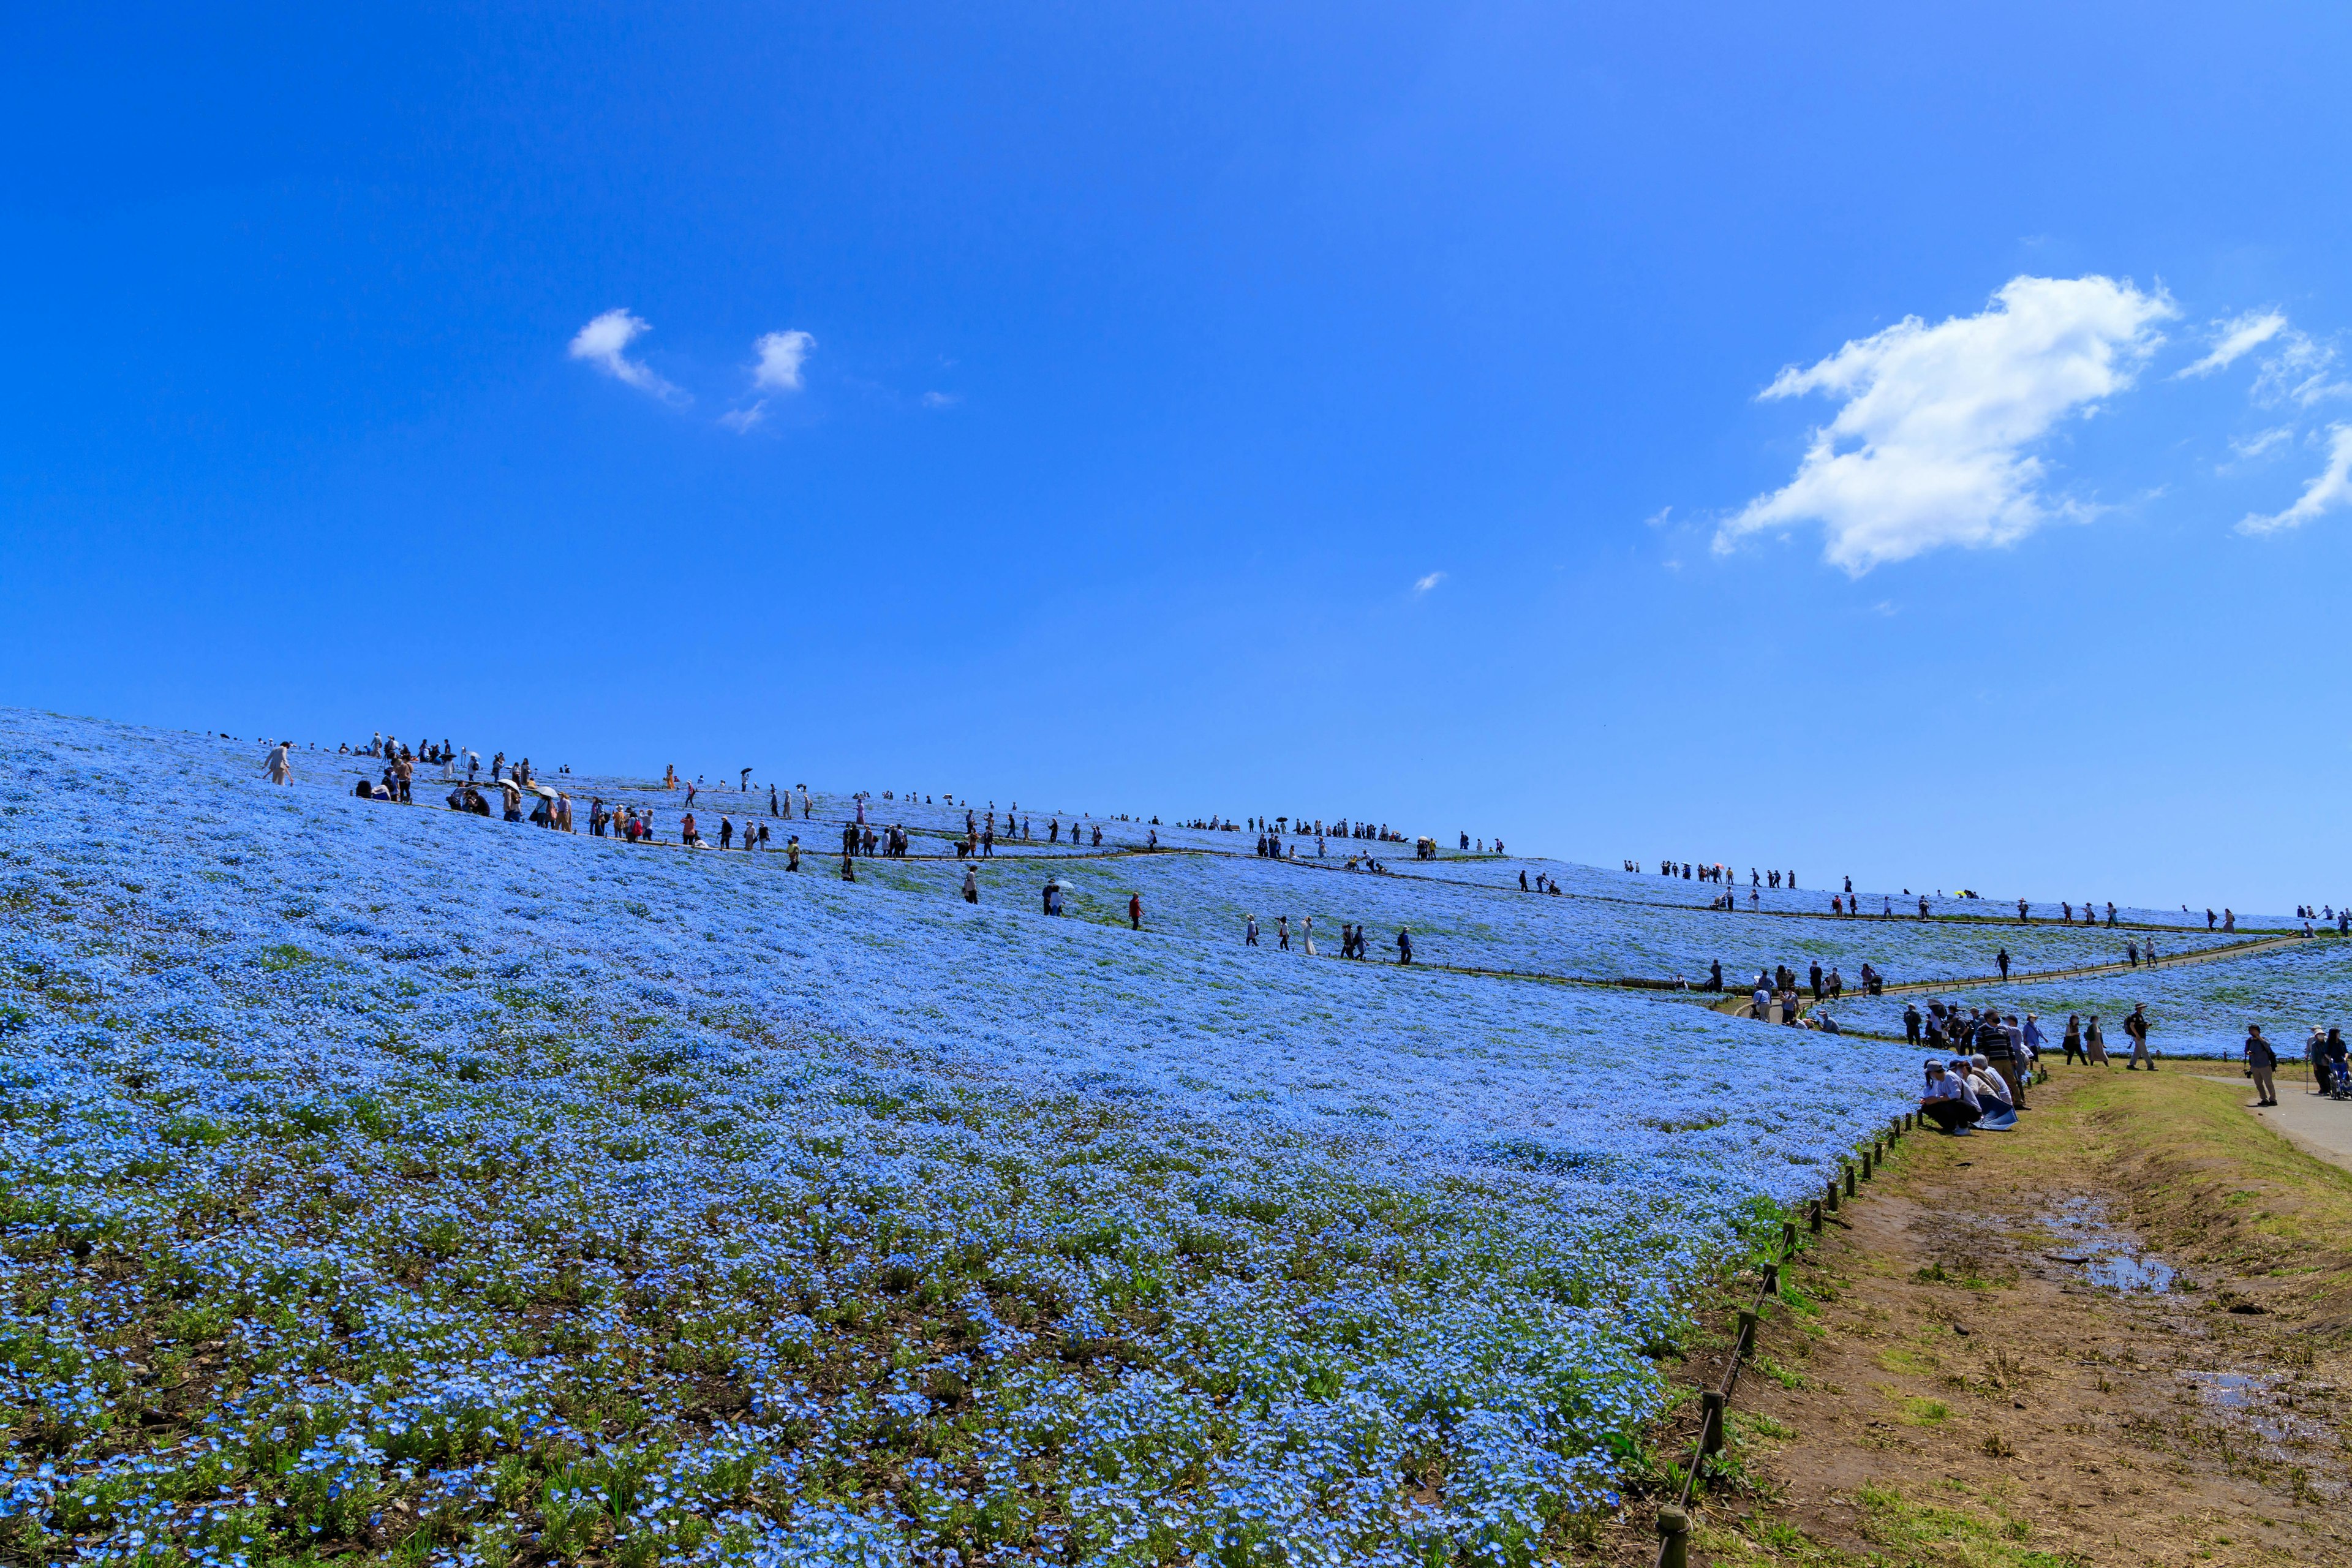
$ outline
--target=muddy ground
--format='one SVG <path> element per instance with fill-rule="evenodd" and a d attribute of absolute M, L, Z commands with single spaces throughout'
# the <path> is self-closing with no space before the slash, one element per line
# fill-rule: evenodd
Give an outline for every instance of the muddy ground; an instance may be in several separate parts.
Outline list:
<path fill-rule="evenodd" d="M 1915 1134 L 1793 1268 L 1732 1403 L 1731 1447 L 1698 1503 L 1691 1561 L 1703 1563 L 1919 1564 L 2052 1568 L 2071 1564 L 2352 1564 L 2352 1179 L 2287 1147 L 2238 1110 L 2231 1085 L 2087 1075 L 2046 1085 L 2016 1132 L 1955 1139 Z M 1653 1560 L 1650 1498 L 1599 1554 L 1625 1563 Z M 1696 1384 L 1721 1362 L 1696 1354 L 1685 1371 Z"/>

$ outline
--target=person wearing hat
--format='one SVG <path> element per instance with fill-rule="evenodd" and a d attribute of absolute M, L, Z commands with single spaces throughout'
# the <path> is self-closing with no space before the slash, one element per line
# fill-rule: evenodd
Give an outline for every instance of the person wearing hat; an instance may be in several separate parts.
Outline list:
<path fill-rule="evenodd" d="M 1982 1116 L 1979 1102 L 1965 1080 L 1948 1071 L 1941 1060 L 1928 1058 L 1924 1064 L 1926 1085 L 1920 1102 L 1920 1115 L 1948 1135 L 1969 1135 L 1970 1125 Z"/>
<path fill-rule="evenodd" d="M 2127 1070 L 2137 1070 L 2143 1061 L 2147 1062 L 2148 1070 L 2152 1072 L 2158 1069 L 2148 1044 L 2149 1022 L 2145 1018 L 2144 1004 L 2137 1004 L 2125 1021 L 2125 1028 L 2133 1042 L 2133 1058 L 2127 1065 Z"/>

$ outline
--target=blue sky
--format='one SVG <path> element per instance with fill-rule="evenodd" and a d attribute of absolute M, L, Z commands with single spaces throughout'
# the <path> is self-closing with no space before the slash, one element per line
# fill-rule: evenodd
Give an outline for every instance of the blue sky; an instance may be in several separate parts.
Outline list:
<path fill-rule="evenodd" d="M 8 13 L 0 195 L 13 369 L 0 393 L 0 702 L 328 743 L 382 729 L 590 764 L 939 790 L 1106 811 L 1354 814 L 1607 864 L 1630 855 L 1796 866 L 1805 879 L 2263 908 L 2344 900 L 2348 485 L 2347 14 L 2338 8 L 1975 6 L 1930 11 L 1345 7 L 573 11 Z"/>

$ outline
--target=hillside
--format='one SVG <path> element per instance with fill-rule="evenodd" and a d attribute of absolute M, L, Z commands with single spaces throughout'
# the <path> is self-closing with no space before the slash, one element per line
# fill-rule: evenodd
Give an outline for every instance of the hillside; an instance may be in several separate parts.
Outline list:
<path fill-rule="evenodd" d="M 268 786 L 251 742 L 0 712 L 0 1028 L 5 1028 L 10 1554 L 229 1563 L 392 1548 L 449 1562 L 734 1560 L 772 1563 L 1514 1560 L 1613 1497 L 1622 1461 L 1663 1396 L 1652 1358 L 1680 1334 L 1686 1295 L 1911 1096 L 1916 1063 L 1898 1047 L 1730 1019 L 1679 996 L 1468 972 L 1662 977 L 1822 957 L 1923 975 L 1981 973 L 1997 942 L 2030 968 L 2074 963 L 2114 932 L 1872 921 L 1709 911 L 1682 880 L 1454 856 L 1389 875 L 1253 858 L 1248 836 L 1108 823 L 1104 852 L 1000 843 L 969 906 L 945 841 L 962 808 L 874 802 L 933 856 L 836 872 L 845 797 L 817 795 L 798 875 L 782 855 L 640 847 L 447 812 L 352 798 L 340 761 L 301 752 L 292 787 Z M 1339 924 L 1369 921 L 1377 955 L 1408 924 L 1423 963 L 1338 960 Z M 646 781 L 574 777 L 573 794 L 677 807 Z M 1280 913 L 1315 917 L 1319 955 L 1272 949 Z M 1039 912 L 1051 875 L 1074 884 L 1066 919 Z M 1519 892 L 1521 866 L 1558 878 L 1563 896 Z"/>

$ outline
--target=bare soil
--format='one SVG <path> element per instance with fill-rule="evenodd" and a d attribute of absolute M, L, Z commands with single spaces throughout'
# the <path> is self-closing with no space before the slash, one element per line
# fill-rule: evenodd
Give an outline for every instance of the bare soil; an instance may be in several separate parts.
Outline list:
<path fill-rule="evenodd" d="M 2077 1564 L 2352 1564 L 2352 1178 L 2294 1150 L 2240 1110 L 2230 1084 L 2080 1069 L 2039 1089 L 2017 1132 L 1958 1139 L 1915 1133 L 1791 1269 L 1732 1402 L 1731 1442 L 1717 1471 L 1694 1498 L 1693 1563 L 2056 1567 Z M 1594 1547 L 1616 1563 L 1654 1561 L 1653 1498 Z M 1719 1355 L 1696 1354 L 1686 1371 L 1696 1384 L 1720 1367 Z"/>

